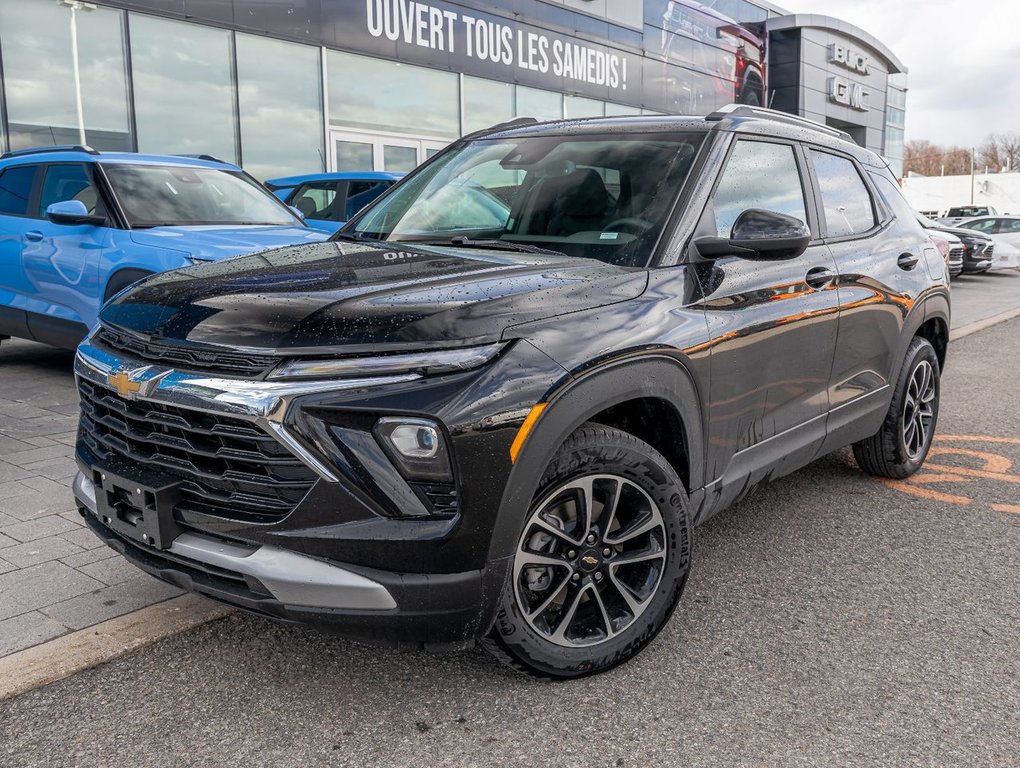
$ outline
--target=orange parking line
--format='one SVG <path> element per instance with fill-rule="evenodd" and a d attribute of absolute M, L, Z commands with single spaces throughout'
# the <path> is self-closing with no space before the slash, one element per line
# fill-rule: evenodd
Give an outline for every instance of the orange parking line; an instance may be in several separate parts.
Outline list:
<path fill-rule="evenodd" d="M 991 506 L 993 510 L 1001 512 L 1016 514 L 1020 514 L 1020 505 L 1010 504 L 992 504 Z"/>
<path fill-rule="evenodd" d="M 972 503 L 972 499 L 958 495 L 948 494 L 914 485 L 906 482 L 887 479 L 882 479 L 882 482 L 892 489 L 914 495 L 924 499 L 949 503 L 964 506 Z"/>
<path fill-rule="evenodd" d="M 999 473 L 1007 472 L 1011 467 L 1013 463 L 1009 458 L 997 454 L 965 448 L 933 446 L 930 450 L 929 455 L 962 455 L 971 456 L 980 459 L 984 462 L 983 471 Z"/>
<path fill-rule="evenodd" d="M 928 469 L 985 479 L 999 480 L 1012 483 L 1020 484 L 1020 476 L 1016 475 L 951 466 L 935 464 L 927 464 Z"/>
<path fill-rule="evenodd" d="M 994 443 L 1015 444 L 1020 445 L 1020 438 L 988 436 L 966 435 L 935 435 L 935 441 L 968 441 Z"/>

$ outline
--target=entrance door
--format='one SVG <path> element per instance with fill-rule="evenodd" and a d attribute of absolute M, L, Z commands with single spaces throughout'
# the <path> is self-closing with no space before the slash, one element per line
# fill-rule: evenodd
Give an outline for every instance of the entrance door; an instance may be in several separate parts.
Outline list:
<path fill-rule="evenodd" d="M 445 147 L 447 142 L 431 139 L 422 139 L 390 135 L 379 135 L 342 131 L 331 131 L 330 170 L 339 172 L 350 171 L 382 171 L 407 173 Z"/>

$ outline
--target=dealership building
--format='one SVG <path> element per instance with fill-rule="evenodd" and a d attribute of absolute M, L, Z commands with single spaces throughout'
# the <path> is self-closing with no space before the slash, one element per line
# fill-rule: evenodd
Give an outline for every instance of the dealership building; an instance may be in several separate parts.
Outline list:
<path fill-rule="evenodd" d="M 705 114 L 731 101 L 768 105 L 846 130 L 858 143 L 887 156 L 898 176 L 902 165 L 906 70 L 892 52 L 866 31 L 831 17 L 788 13 L 770 3 L 739 0 L 461 0 L 197 0 L 0 0 L 0 149 L 85 142 L 98 149 L 210 155 L 239 163 L 257 177 L 326 170 L 408 170 L 459 136 L 521 115 L 544 119 L 643 114 Z"/>

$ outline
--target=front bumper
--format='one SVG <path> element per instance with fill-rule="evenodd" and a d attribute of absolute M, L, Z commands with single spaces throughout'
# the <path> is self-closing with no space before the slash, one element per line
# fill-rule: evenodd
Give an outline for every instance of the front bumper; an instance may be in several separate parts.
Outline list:
<path fill-rule="evenodd" d="M 440 575 L 399 573 L 332 563 L 270 546 L 252 546 L 192 532 L 180 534 L 165 551 L 123 536 L 99 518 L 94 485 L 83 472 L 77 473 L 72 485 L 78 508 L 91 531 L 140 569 L 180 588 L 276 620 L 313 625 L 364 642 L 401 648 L 454 648 L 469 645 L 488 628 L 483 623 L 485 595 L 498 594 L 506 573 L 504 562 L 478 571 Z"/>

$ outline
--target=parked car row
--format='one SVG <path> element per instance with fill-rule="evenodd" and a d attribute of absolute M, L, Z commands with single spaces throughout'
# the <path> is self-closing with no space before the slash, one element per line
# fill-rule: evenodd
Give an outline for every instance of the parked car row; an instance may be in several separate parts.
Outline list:
<path fill-rule="evenodd" d="M 937 245 L 941 241 L 947 245 L 940 245 L 949 266 L 951 277 L 955 277 L 966 272 L 970 274 L 986 272 L 992 267 L 996 244 L 991 238 L 979 232 L 965 228 L 945 226 L 919 215 L 920 222 L 929 232 Z"/>

